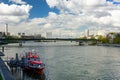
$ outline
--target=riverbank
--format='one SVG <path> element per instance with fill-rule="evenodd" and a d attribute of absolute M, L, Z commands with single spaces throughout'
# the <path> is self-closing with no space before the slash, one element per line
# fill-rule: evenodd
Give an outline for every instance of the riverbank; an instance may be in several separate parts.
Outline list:
<path fill-rule="evenodd" d="M 0 40 L 0 45 L 4 45 L 9 43 L 2 41 L 1 42 Z"/>
<path fill-rule="evenodd" d="M 120 44 L 96 44 L 99 46 L 103 46 L 114 47 L 120 47 Z"/>

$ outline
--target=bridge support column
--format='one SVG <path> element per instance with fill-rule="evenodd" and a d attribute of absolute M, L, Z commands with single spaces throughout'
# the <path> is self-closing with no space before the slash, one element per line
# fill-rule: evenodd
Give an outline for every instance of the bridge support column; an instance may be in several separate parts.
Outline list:
<path fill-rule="evenodd" d="M 83 42 L 79 42 L 79 45 L 83 45 Z"/>
<path fill-rule="evenodd" d="M 20 41 L 19 46 L 22 47 L 22 42 L 21 43 Z"/>
<path fill-rule="evenodd" d="M 2 52 L 4 52 L 4 46 L 2 46 Z"/>

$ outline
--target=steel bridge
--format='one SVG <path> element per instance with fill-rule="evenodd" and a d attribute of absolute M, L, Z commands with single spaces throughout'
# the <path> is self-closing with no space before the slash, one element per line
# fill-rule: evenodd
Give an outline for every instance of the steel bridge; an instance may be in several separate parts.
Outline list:
<path fill-rule="evenodd" d="M 13 41 L 14 42 L 18 42 L 20 47 L 21 45 L 22 47 L 22 43 L 28 41 L 37 41 L 41 42 L 54 41 L 54 42 L 59 41 L 69 41 L 73 42 L 71 41 L 79 42 L 79 45 L 84 42 L 97 42 L 99 40 L 95 39 L 87 39 L 73 38 L 16 38 L 12 39 L 0 39 L 0 41 L 8 42 Z"/>

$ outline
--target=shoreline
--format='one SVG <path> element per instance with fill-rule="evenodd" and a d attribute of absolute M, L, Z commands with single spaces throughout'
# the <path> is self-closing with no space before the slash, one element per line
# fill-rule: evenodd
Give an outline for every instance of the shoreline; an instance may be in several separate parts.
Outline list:
<path fill-rule="evenodd" d="M 98 46 L 102 46 L 113 47 L 120 47 L 120 44 L 97 44 Z"/>

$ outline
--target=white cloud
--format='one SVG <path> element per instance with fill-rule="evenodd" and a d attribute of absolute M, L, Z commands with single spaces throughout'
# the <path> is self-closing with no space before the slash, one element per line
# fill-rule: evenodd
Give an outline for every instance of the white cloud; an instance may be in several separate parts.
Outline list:
<path fill-rule="evenodd" d="M 50 3 L 50 0 L 46 0 L 48 4 L 51 8 L 54 7 L 58 8 L 60 11 L 60 15 L 57 15 L 59 16 L 61 15 L 62 17 L 61 18 L 59 17 L 59 19 L 64 19 L 65 23 L 63 21 L 62 24 L 59 26 L 64 26 L 64 30 L 66 29 L 66 25 L 68 30 L 68 26 L 71 26 L 70 30 L 71 28 L 74 32 L 75 29 L 77 34 L 77 31 L 82 31 L 83 33 L 84 29 L 89 29 L 93 30 L 97 32 L 98 31 L 102 28 L 103 29 L 107 31 L 105 32 L 112 31 L 110 30 L 116 31 L 116 26 L 118 30 L 119 27 L 120 29 L 119 25 L 120 27 L 120 20 L 119 22 L 120 14 L 119 12 L 120 6 L 118 5 L 113 4 L 113 2 L 106 2 L 106 0 L 52 0 L 57 4 L 54 4 Z M 65 18 L 62 18 L 63 17 Z"/>
<path fill-rule="evenodd" d="M 29 5 L 18 5 L 14 4 L 10 5 L 2 3 L 0 3 L 0 23 L 19 23 L 19 22 L 28 18 L 30 9 L 33 7 Z"/>
<path fill-rule="evenodd" d="M 57 5 L 58 5 L 58 4 L 57 0 L 46 0 L 49 6 L 52 8 Z"/>
<path fill-rule="evenodd" d="M 54 8 L 55 7 L 61 11 L 59 12 L 61 13 L 57 14 L 53 12 L 49 12 L 48 16 L 43 18 L 38 18 L 28 19 L 30 9 L 33 8 L 29 5 L 14 5 L 16 4 L 11 5 L 7 5 L 3 3 L 0 4 L 0 18 L 1 20 L 10 22 L 15 23 L 19 23 L 19 25 L 17 24 L 12 24 L 8 25 L 12 28 L 10 28 L 10 32 L 14 32 L 15 33 L 20 32 L 24 32 L 28 34 L 40 33 L 42 34 L 48 32 L 52 32 L 53 36 L 56 37 L 80 37 L 80 35 L 85 35 L 85 31 L 89 29 L 92 34 L 94 34 L 98 32 L 101 33 L 104 31 L 106 32 L 115 31 L 120 31 L 120 10 L 119 12 L 120 7 L 113 4 L 111 3 L 113 2 L 106 2 L 106 0 L 46 0 L 50 8 Z M 26 19 L 28 20 L 25 20 Z"/>
<path fill-rule="evenodd" d="M 81 5 L 85 6 L 83 5 L 88 6 L 100 6 L 105 4 L 106 0 L 83 0 L 83 4 Z"/>
<path fill-rule="evenodd" d="M 27 3 L 21 0 L 8 0 L 11 2 L 18 4 L 25 4 Z"/>
<path fill-rule="evenodd" d="M 118 10 L 114 10 L 110 11 L 110 12 L 112 16 L 113 24 L 115 26 L 116 26 L 120 27 L 120 19 L 119 21 L 120 15 L 120 11 Z"/>
<path fill-rule="evenodd" d="M 62 12 L 68 12 L 81 14 L 79 13 L 84 9 L 86 9 L 95 8 L 99 6 L 100 7 L 106 4 L 106 0 L 51 0 L 53 1 L 49 0 L 46 0 L 48 4 L 52 9 L 52 7 L 56 7 Z"/>

